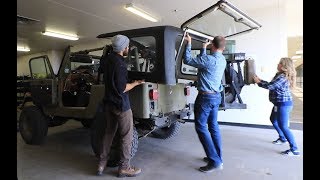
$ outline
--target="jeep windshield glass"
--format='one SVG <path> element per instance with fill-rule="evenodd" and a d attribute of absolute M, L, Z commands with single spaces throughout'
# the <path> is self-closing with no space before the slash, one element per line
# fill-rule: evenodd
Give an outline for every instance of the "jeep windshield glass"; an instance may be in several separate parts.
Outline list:
<path fill-rule="evenodd" d="M 241 11 L 227 1 L 218 1 L 217 3 L 202 12 L 190 19 L 181 26 L 182 30 L 188 29 L 189 32 L 193 34 L 192 31 L 199 32 L 203 34 L 208 35 L 212 37 L 217 36 L 221 36 L 228 37 L 253 30 L 253 29 L 257 29 L 261 27 L 261 25 Z"/>

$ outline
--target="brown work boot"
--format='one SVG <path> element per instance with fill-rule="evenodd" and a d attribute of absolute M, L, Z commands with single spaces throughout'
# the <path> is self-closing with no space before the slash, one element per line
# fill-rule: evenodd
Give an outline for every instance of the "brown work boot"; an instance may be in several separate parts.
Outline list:
<path fill-rule="evenodd" d="M 119 168 L 118 173 L 118 177 L 133 177 L 139 175 L 141 172 L 142 171 L 141 168 L 137 168 L 133 166 L 126 168 Z"/>

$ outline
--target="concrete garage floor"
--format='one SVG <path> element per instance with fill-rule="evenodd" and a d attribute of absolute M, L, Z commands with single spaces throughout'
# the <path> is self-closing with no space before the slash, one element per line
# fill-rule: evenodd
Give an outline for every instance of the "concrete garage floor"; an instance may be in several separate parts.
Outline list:
<path fill-rule="evenodd" d="M 162 140 L 149 137 L 140 139 L 138 152 L 132 161 L 134 165 L 143 168 L 143 174 L 137 177 L 128 179 L 158 180 L 188 180 L 208 179 L 231 180 L 303 180 L 303 145 L 303 132 L 296 130 L 293 131 L 302 154 L 300 157 L 286 157 L 279 154 L 280 151 L 288 149 L 288 145 L 275 145 L 270 142 L 277 137 L 274 129 L 264 129 L 240 127 L 221 125 L 224 151 L 224 170 L 205 174 L 198 171 L 197 168 L 206 164 L 202 160 L 204 153 L 195 131 L 193 123 L 186 123 L 182 127 L 179 135 L 171 140 Z M 81 127 L 80 123 L 73 121 L 69 121 L 65 125 L 49 129 L 47 144 L 40 146 L 31 146 L 24 143 L 19 133 L 17 133 L 17 172 L 19 180 L 82 180 L 117 179 L 116 174 L 117 168 L 107 168 L 103 177 L 97 177 L 94 175 L 97 161 L 92 152 L 89 137 L 89 131 Z"/>

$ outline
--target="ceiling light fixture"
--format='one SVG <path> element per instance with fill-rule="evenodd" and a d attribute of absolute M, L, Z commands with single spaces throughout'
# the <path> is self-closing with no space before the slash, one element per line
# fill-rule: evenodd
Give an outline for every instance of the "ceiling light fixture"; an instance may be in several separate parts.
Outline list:
<path fill-rule="evenodd" d="M 128 3 L 125 7 L 125 9 L 135 14 L 148 20 L 152 22 L 158 22 L 158 20 L 146 12 L 136 7 L 131 3 L 129 5 Z"/>
<path fill-rule="evenodd" d="M 77 40 L 79 39 L 77 35 L 70 35 L 59 33 L 54 32 L 50 31 L 46 31 L 41 33 L 44 35 L 53 37 L 60 38 L 70 40 Z"/>
<path fill-rule="evenodd" d="M 299 55 L 297 56 L 292 56 L 291 60 L 292 59 L 298 59 L 302 57 Z"/>
<path fill-rule="evenodd" d="M 28 52 L 31 50 L 27 47 L 25 47 L 17 46 L 17 51 Z"/>
<path fill-rule="evenodd" d="M 299 55 L 303 54 L 303 50 L 300 50 L 296 51 L 296 54 Z"/>

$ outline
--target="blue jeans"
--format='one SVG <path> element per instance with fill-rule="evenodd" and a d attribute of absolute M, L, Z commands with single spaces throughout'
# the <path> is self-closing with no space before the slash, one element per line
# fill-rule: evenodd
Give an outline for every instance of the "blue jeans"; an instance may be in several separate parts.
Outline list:
<path fill-rule="evenodd" d="M 219 166 L 222 162 L 222 151 L 221 138 L 219 126 L 217 121 L 218 109 L 221 102 L 221 93 L 215 94 L 204 94 L 206 95 L 198 94 L 195 103 L 195 128 L 199 138 L 202 144 L 206 154 L 210 161 L 209 163 L 213 164 L 215 166 Z"/>
<path fill-rule="evenodd" d="M 295 139 L 292 133 L 289 128 L 289 116 L 293 106 L 276 106 L 276 109 L 274 106 L 271 113 L 270 119 L 274 127 L 278 133 L 279 135 L 280 140 L 284 141 L 288 141 L 290 145 L 290 150 L 294 151 L 298 150 L 295 140 Z"/>

